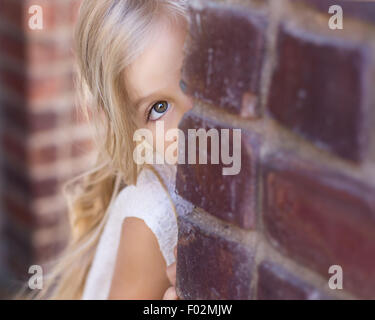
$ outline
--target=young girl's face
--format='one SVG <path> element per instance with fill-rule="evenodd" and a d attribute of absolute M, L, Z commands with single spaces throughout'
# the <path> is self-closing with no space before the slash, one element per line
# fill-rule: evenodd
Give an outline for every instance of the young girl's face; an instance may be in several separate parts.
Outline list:
<path fill-rule="evenodd" d="M 165 136 L 157 136 L 156 131 L 156 121 L 163 121 L 165 134 L 170 129 L 177 128 L 183 114 L 193 107 L 192 99 L 184 94 L 180 87 L 181 71 L 184 56 L 183 52 L 184 44 L 187 33 L 186 25 L 182 26 L 172 26 L 161 21 L 155 28 L 154 35 L 144 51 L 130 66 L 127 73 L 130 98 L 135 109 L 135 120 L 138 128 L 145 128 L 153 131 L 153 145 L 158 153 L 164 152 L 173 141 L 164 141 L 164 150 L 158 150 L 157 148 L 161 139 L 165 140 Z"/>

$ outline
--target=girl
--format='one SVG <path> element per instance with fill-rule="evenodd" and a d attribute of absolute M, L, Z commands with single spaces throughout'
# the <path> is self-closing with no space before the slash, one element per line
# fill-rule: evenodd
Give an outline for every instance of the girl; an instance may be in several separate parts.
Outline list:
<path fill-rule="evenodd" d="M 99 153 L 96 168 L 85 175 L 76 179 L 66 190 L 69 199 L 72 230 L 72 241 L 48 278 L 42 294 L 46 298 L 69 299 L 163 299 L 176 299 L 175 291 L 171 290 L 166 270 L 168 266 L 173 266 L 175 261 L 174 250 L 177 240 L 176 210 L 182 213 L 192 210 L 191 205 L 178 197 L 174 191 L 176 164 L 138 165 L 133 158 L 134 147 L 133 136 L 136 129 L 147 129 L 155 133 L 156 121 L 163 121 L 165 131 L 176 128 L 183 114 L 192 107 L 192 101 L 182 91 L 179 85 L 183 56 L 183 51 L 188 24 L 185 0 L 83 0 L 76 29 L 76 53 L 78 65 L 78 82 L 82 105 L 88 108 L 87 113 L 96 124 Z M 153 134 L 153 141 L 148 141 L 149 145 L 163 145 L 155 141 L 163 139 L 165 150 L 154 149 L 155 157 L 159 157 L 172 142 Z"/>

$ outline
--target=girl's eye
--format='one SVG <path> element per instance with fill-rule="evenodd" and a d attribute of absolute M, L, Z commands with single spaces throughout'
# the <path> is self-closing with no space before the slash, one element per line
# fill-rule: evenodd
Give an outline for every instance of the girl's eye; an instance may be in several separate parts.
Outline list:
<path fill-rule="evenodd" d="M 148 120 L 154 121 L 159 119 L 167 112 L 170 107 L 170 104 L 166 101 L 161 101 L 154 104 L 149 113 Z"/>

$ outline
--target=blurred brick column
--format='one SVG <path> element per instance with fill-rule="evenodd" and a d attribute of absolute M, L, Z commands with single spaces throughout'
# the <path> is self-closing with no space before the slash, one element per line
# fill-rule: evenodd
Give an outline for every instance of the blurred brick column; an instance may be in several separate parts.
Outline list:
<path fill-rule="evenodd" d="M 3 205 L 2 217 L 3 228 L 1 241 L 5 250 L 2 261 L 6 268 L 2 268 L 1 273 L 9 272 L 18 279 L 27 276 L 28 265 L 35 263 L 42 263 L 58 252 L 64 244 L 67 236 L 65 203 L 61 193 L 61 186 L 64 181 L 83 170 L 92 159 L 91 144 L 87 124 L 77 120 L 74 103 L 73 78 L 72 33 L 79 3 L 75 0 L 0 0 L 0 41 L 1 135 L 1 166 L 2 184 L 1 197 Z M 28 25 L 30 15 L 29 10 L 30 5 L 39 5 L 43 10 L 43 21 L 44 25 L 42 30 L 31 30 Z"/>
<path fill-rule="evenodd" d="M 195 108 L 185 116 L 179 127 L 187 134 L 190 128 L 242 129 L 242 170 L 238 176 L 223 176 L 221 172 L 223 165 L 178 165 L 177 191 L 197 207 L 192 214 L 179 216 L 179 235 L 177 265 L 177 289 L 180 296 L 187 299 L 278 299 L 375 298 L 375 110 L 375 2 L 313 0 L 225 1 L 196 0 L 191 2 L 191 29 L 183 76 L 187 93 L 195 98 Z M 328 26 L 330 5 L 342 4 L 344 14 L 344 30 L 331 30 Z M 331 290 L 328 285 L 332 265 L 341 265 L 343 273 L 343 290 Z"/>

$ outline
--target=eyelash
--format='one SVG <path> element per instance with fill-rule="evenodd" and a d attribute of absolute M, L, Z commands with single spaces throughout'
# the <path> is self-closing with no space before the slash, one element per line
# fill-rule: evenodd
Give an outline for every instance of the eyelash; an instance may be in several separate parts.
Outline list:
<path fill-rule="evenodd" d="M 147 117 L 146 121 L 148 122 L 150 121 L 154 121 L 158 120 L 164 116 L 168 111 L 170 109 L 171 105 L 168 101 L 164 100 L 159 100 L 152 104 L 150 108 L 149 108 L 147 113 Z M 156 105 L 160 103 L 165 103 L 163 102 L 167 103 L 168 107 L 166 111 L 163 113 L 161 117 L 155 120 L 151 120 L 150 118 L 152 111 Z"/>

